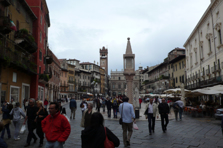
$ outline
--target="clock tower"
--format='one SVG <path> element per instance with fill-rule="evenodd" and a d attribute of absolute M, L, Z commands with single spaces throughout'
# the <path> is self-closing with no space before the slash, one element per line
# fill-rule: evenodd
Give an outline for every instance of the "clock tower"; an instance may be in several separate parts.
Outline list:
<path fill-rule="evenodd" d="M 106 75 L 108 75 L 108 49 L 104 48 L 106 47 L 101 47 L 103 48 L 99 50 L 100 54 L 100 67 L 104 68 L 105 70 Z"/>

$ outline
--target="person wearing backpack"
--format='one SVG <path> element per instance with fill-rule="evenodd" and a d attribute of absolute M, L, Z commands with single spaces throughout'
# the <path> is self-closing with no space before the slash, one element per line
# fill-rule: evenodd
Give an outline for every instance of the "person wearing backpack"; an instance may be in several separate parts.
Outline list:
<path fill-rule="evenodd" d="M 4 126 L 4 127 L 1 134 L 1 138 L 4 139 L 5 128 L 7 130 L 8 138 L 9 140 L 11 137 L 11 135 L 9 126 L 11 122 L 10 116 L 9 112 L 10 113 L 13 107 L 13 106 L 12 104 L 8 104 L 8 105 L 5 103 L 4 103 L 2 108 L 3 116 L 2 122 Z"/>
<path fill-rule="evenodd" d="M 22 109 L 20 107 L 20 103 L 18 102 L 16 102 L 15 108 L 12 109 L 10 113 L 10 115 L 13 115 L 13 124 L 15 128 L 14 135 L 14 140 L 20 140 L 19 135 L 19 131 L 21 118 L 21 114 L 25 119 L 26 116 Z"/>
<path fill-rule="evenodd" d="M 118 105 L 118 101 L 115 97 L 112 101 L 112 105 L 114 118 L 117 118 L 117 113 Z"/>

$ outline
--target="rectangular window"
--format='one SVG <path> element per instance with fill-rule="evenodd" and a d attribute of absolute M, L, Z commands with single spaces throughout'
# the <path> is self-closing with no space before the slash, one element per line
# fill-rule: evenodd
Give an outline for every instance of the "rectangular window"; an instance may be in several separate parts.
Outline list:
<path fill-rule="evenodd" d="M 208 39 L 209 47 L 209 51 L 211 51 L 211 41 L 212 40 Z"/>
<path fill-rule="evenodd" d="M 39 60 L 42 60 L 42 53 L 43 52 L 39 51 Z"/>
<path fill-rule="evenodd" d="M 221 30 L 218 30 L 219 38 L 219 43 L 222 44 L 222 41 Z"/>
<path fill-rule="evenodd" d="M 176 83 L 178 83 L 177 78 L 176 76 Z"/>
<path fill-rule="evenodd" d="M 184 68 L 184 62 L 182 60 L 182 68 Z"/>
<path fill-rule="evenodd" d="M 176 66 L 176 72 L 177 70 L 177 64 Z"/>
<path fill-rule="evenodd" d="M 180 80 L 180 84 L 182 80 L 181 81 L 181 76 L 179 76 Z"/>
<path fill-rule="evenodd" d="M 197 64 L 197 52 L 195 52 L 195 58 Z"/>
<path fill-rule="evenodd" d="M 181 63 L 179 63 L 179 69 L 181 69 Z"/>
<path fill-rule="evenodd" d="M 184 83 L 184 74 L 182 77 L 182 83 Z"/>
<path fill-rule="evenodd" d="M 19 90 L 20 88 L 19 87 L 11 86 L 10 87 L 10 103 L 12 99 L 16 102 L 19 102 Z"/>
<path fill-rule="evenodd" d="M 199 47 L 201 48 L 201 58 L 203 58 L 203 46 Z"/>
<path fill-rule="evenodd" d="M 17 73 L 13 72 L 13 75 L 12 82 L 15 82 L 16 84 L 17 80 Z"/>
<path fill-rule="evenodd" d="M 121 89 L 121 85 L 120 84 L 118 85 L 119 89 Z"/>

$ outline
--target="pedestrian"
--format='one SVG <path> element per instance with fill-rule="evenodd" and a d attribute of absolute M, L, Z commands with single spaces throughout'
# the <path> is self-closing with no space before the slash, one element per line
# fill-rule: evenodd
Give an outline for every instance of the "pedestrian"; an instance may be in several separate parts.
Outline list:
<path fill-rule="evenodd" d="M 33 98 L 32 97 L 29 101 L 29 105 L 27 109 L 27 113 L 23 124 L 25 125 L 27 120 L 28 130 L 28 134 L 26 144 L 24 147 L 26 147 L 30 146 L 30 143 L 32 139 L 34 139 L 34 143 L 36 143 L 37 139 L 37 138 L 33 131 L 36 129 L 36 124 L 35 120 L 37 115 L 37 113 L 39 109 L 34 105 L 35 103 L 35 99 Z"/>
<path fill-rule="evenodd" d="M 103 114 L 105 111 L 105 99 L 103 97 L 102 102 Z"/>
<path fill-rule="evenodd" d="M 98 97 L 96 100 L 96 108 L 98 112 L 100 112 L 101 102 L 100 104 L 100 99 Z"/>
<path fill-rule="evenodd" d="M 142 98 L 139 98 L 139 102 L 140 108 L 141 109 Z"/>
<path fill-rule="evenodd" d="M 158 104 L 154 103 L 153 100 L 154 99 L 150 99 L 148 104 L 146 106 L 144 114 L 148 120 L 149 135 L 152 135 L 152 130 L 154 134 L 155 131 L 155 121 L 156 115 L 158 119 Z"/>
<path fill-rule="evenodd" d="M 2 122 L 4 126 L 4 127 L 1 134 L 1 138 L 4 139 L 4 137 L 5 129 L 7 130 L 8 138 L 9 140 L 11 137 L 11 135 L 9 126 L 11 123 L 10 117 L 10 113 L 13 107 L 13 105 L 11 104 L 4 103 L 2 107 L 3 116 L 2 115 L 3 120 L 2 118 Z"/>
<path fill-rule="evenodd" d="M 182 100 L 178 99 L 178 101 L 174 102 L 179 106 L 179 110 L 177 111 L 178 110 L 174 110 L 175 114 L 175 118 L 177 122 L 178 119 L 178 112 L 179 114 L 179 118 L 181 122 L 182 118 L 182 114 L 183 112 L 184 102 Z"/>
<path fill-rule="evenodd" d="M 84 98 L 80 105 L 82 112 L 82 117 L 84 112 L 87 108 L 87 104 L 88 105 L 86 101 L 85 102 Z"/>
<path fill-rule="evenodd" d="M 92 114 L 89 128 L 82 130 L 81 135 L 82 148 L 104 148 L 104 144 L 106 137 L 113 143 L 115 147 L 118 147 L 120 144 L 120 142 L 117 136 L 116 136 L 106 127 L 104 127 L 104 119 L 101 113 L 96 112 Z"/>
<path fill-rule="evenodd" d="M 120 113 L 122 117 L 121 116 L 122 120 L 123 138 L 123 142 L 125 147 L 130 146 L 130 140 L 133 130 L 133 122 L 135 122 L 135 114 L 133 109 L 133 105 L 129 103 L 128 102 L 129 98 L 125 97 L 124 99 L 123 97 L 123 102 L 124 103 L 120 104 L 119 109 Z M 128 135 L 127 133 L 128 130 Z"/>
<path fill-rule="evenodd" d="M 107 104 L 106 102 L 107 108 L 108 119 L 109 118 L 111 118 L 111 108 L 112 104 L 110 99 L 108 97 L 107 100 Z"/>
<path fill-rule="evenodd" d="M 0 139 L 0 148 L 8 148 L 8 146 L 5 141 L 1 138 Z M 0 122 L 0 133 L 4 128 L 4 126 L 2 122 Z"/>
<path fill-rule="evenodd" d="M 48 103 L 49 103 L 47 99 L 45 99 L 44 103 L 44 107 L 47 111 L 47 107 Z"/>
<path fill-rule="evenodd" d="M 25 98 L 23 101 L 23 105 L 25 112 L 26 110 L 26 108 L 25 103 L 27 99 Z"/>
<path fill-rule="evenodd" d="M 44 119 L 42 121 L 42 129 L 45 134 L 45 136 L 47 140 L 45 147 L 46 148 L 63 148 L 64 141 L 65 142 L 68 138 L 69 136 L 71 131 L 71 127 L 70 124 L 65 116 L 60 114 L 59 107 L 58 103 L 56 102 L 51 102 L 49 108 L 50 115 L 49 115 Z"/>
<path fill-rule="evenodd" d="M 71 98 L 70 103 L 70 108 L 71 112 L 70 119 L 72 119 L 72 115 L 73 115 L 73 119 L 75 119 L 75 112 L 77 107 L 76 102 L 77 101 L 73 98 Z"/>
<path fill-rule="evenodd" d="M 44 134 L 42 130 L 42 126 L 41 123 L 44 118 L 46 118 L 47 115 L 48 117 L 48 113 L 46 109 L 42 107 L 44 106 L 43 105 L 42 101 L 37 101 L 37 106 L 39 109 L 37 113 L 36 114 L 37 116 L 36 121 L 37 129 L 36 127 L 36 132 L 38 136 L 40 139 L 39 147 L 42 147 L 43 145 Z"/>
<path fill-rule="evenodd" d="M 118 101 L 115 97 L 112 101 L 113 115 L 114 117 L 112 118 L 117 118 L 118 102 Z"/>
<path fill-rule="evenodd" d="M 20 103 L 18 101 L 16 104 L 16 107 L 11 110 L 10 115 L 14 116 L 13 117 L 13 123 L 15 128 L 14 135 L 14 140 L 20 140 L 19 136 L 19 132 L 20 126 L 21 117 L 22 115 L 25 119 L 26 116 L 24 112 L 20 107 Z"/>
<path fill-rule="evenodd" d="M 81 127 L 82 127 L 86 128 L 90 126 L 91 116 L 94 112 L 93 109 L 93 104 L 91 103 L 89 103 L 87 109 L 84 111 L 81 122 Z"/>
<path fill-rule="evenodd" d="M 167 126 L 169 122 L 168 115 L 170 111 L 168 104 L 166 103 L 164 98 L 163 97 L 162 101 L 163 102 L 158 105 L 159 113 L 161 117 L 161 124 L 163 132 L 165 133 L 167 129 Z M 165 123 L 164 125 L 164 121 L 165 119 Z"/>

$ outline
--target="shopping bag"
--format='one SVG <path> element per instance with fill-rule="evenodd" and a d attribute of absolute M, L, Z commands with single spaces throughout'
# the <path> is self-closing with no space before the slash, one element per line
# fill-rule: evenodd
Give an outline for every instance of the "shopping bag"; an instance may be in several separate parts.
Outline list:
<path fill-rule="evenodd" d="M 137 130 L 139 129 L 136 123 L 133 123 L 133 127 L 136 131 Z"/>
<path fill-rule="evenodd" d="M 23 124 L 20 130 L 20 134 L 23 134 L 25 132 L 26 128 L 25 124 L 24 126 Z"/>

